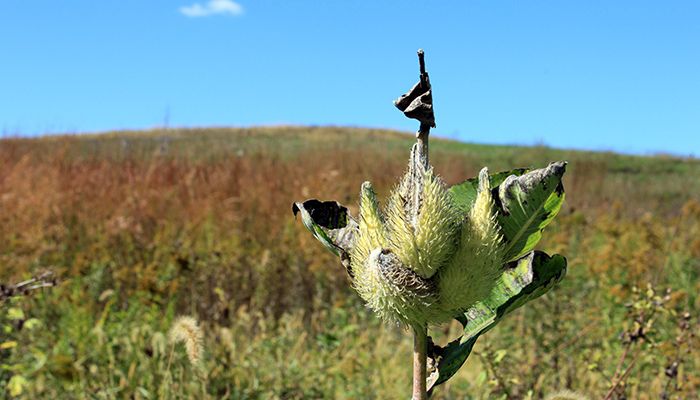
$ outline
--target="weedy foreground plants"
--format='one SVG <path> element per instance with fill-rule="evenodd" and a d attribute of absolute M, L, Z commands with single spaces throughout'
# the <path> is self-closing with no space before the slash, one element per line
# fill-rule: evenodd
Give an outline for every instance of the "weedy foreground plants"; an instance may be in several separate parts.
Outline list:
<path fill-rule="evenodd" d="M 307 200 L 293 205 L 295 215 L 300 213 L 304 224 L 320 242 L 339 257 L 359 295 L 383 320 L 410 328 L 414 332 L 413 400 L 426 399 L 436 386 L 448 380 L 466 361 L 478 337 L 496 325 L 505 315 L 546 292 L 566 274 L 566 259 L 559 255 L 550 256 L 534 249 L 544 229 L 558 213 L 564 200 L 564 190 L 561 180 L 566 168 L 566 162 L 556 162 L 537 170 L 520 169 L 494 174 L 483 168 L 477 177 L 448 188 L 434 172 L 428 158 L 428 135 L 435 123 L 430 82 L 425 67 L 423 51 L 419 49 L 420 81 L 394 104 L 408 117 L 420 121 L 416 144 L 412 147 L 407 171 L 389 198 L 387 207 L 381 208 L 371 184 L 367 181 L 361 186 L 359 219 L 352 218 L 345 207 L 334 201 Z M 444 347 L 436 346 L 427 334 L 428 327 L 448 322 L 456 318 L 464 327 L 463 335 Z"/>

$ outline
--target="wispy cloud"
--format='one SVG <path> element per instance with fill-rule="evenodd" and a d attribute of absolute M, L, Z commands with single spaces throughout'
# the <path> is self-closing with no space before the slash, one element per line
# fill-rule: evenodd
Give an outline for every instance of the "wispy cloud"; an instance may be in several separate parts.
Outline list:
<path fill-rule="evenodd" d="M 243 14 L 243 7 L 239 4 L 231 0 L 210 0 L 205 3 L 195 3 L 189 6 L 184 6 L 179 8 L 179 12 L 185 16 L 194 18 L 197 17 L 203 17 L 215 15 L 224 15 L 235 16 Z"/>

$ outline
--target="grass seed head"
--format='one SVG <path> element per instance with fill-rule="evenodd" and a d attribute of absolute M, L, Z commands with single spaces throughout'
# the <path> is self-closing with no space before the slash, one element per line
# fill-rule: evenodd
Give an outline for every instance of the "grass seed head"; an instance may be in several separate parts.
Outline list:
<path fill-rule="evenodd" d="M 187 316 L 180 316 L 174 323 L 169 333 L 169 339 L 172 344 L 182 343 L 184 344 L 187 356 L 190 362 L 193 366 L 200 367 L 201 365 L 204 350 L 203 345 L 203 333 L 197 322 L 194 318 Z"/>
<path fill-rule="evenodd" d="M 588 400 L 588 397 L 573 391 L 567 390 L 564 390 L 557 392 L 546 397 L 545 400 Z"/>

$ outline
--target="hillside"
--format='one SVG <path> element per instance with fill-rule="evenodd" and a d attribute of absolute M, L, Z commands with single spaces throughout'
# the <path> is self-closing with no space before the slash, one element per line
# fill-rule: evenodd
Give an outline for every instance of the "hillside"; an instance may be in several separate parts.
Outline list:
<path fill-rule="evenodd" d="M 410 360 L 410 340 L 402 330 L 384 328 L 358 300 L 336 260 L 317 245 L 291 213 L 291 203 L 308 198 L 338 199 L 355 212 L 360 184 L 370 179 L 384 200 L 402 172 L 414 137 L 400 132 L 338 127 L 276 127 L 272 128 L 177 129 L 0 140 L 0 283 L 17 282 L 47 268 L 59 276 L 59 286 L 0 304 L 0 398 L 8 397 L 14 383 L 25 398 L 72 398 L 81 396 L 112 398 L 398 398 L 410 385 L 410 372 L 398 367 Z M 670 387 L 664 369 L 684 351 L 699 345 L 697 336 L 677 345 L 675 337 L 698 329 L 700 271 L 700 160 L 665 157 L 646 157 L 534 147 L 488 146 L 431 138 L 431 163 L 449 185 L 474 176 L 484 164 L 493 172 L 519 167 L 539 167 L 555 160 L 568 160 L 565 207 L 539 248 L 568 256 L 570 273 L 557 289 L 514 315 L 479 342 L 474 356 L 453 381 L 436 391 L 434 398 L 496 398 L 505 394 L 513 398 L 537 398 L 566 387 L 601 399 L 627 344 L 619 339 L 621 332 L 632 329 L 636 313 L 624 304 L 643 301 L 649 284 L 663 301 L 649 303 L 657 317 L 648 337 L 659 345 L 639 344 L 640 354 L 625 386 L 627 398 L 657 398 Z M 199 374 L 187 365 L 186 357 L 167 344 L 166 335 L 174 317 L 183 314 L 196 316 L 204 326 L 205 372 Z M 683 354 L 677 395 L 690 399 L 700 387 L 698 354 Z M 679 319 L 686 311 L 693 315 L 689 327 L 679 332 Z M 457 326 L 447 326 L 436 342 L 456 335 Z"/>

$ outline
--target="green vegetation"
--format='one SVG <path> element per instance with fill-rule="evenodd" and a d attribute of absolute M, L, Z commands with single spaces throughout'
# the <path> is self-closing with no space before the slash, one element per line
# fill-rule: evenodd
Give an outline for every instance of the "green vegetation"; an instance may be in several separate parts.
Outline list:
<path fill-rule="evenodd" d="M 384 327 L 349 287 L 345 270 L 291 216 L 290 204 L 302 198 L 339 199 L 356 216 L 359 187 L 364 180 L 371 180 L 378 193 L 386 194 L 404 170 L 405 155 L 415 139 L 401 133 L 359 129 L 280 128 L 175 130 L 32 139 L 4 139 L 0 145 L 0 283 L 16 283 L 49 268 L 59 277 L 59 285 L 4 300 L 0 306 L 0 398 L 233 398 L 237 399 L 368 398 L 404 398 L 412 376 L 404 367 L 412 354 L 408 331 Z M 548 253 L 565 253 L 570 264 L 567 278 L 547 294 L 516 311 L 478 341 L 467 364 L 449 381 L 435 390 L 435 399 L 541 398 L 568 389 L 596 398 L 658 399 L 666 391 L 670 398 L 693 398 L 700 389 L 700 357 L 689 350 L 697 347 L 700 272 L 700 164 L 697 160 L 556 150 L 544 147 L 522 148 L 476 145 L 432 139 L 431 158 L 436 170 L 448 184 L 455 184 L 485 164 L 493 172 L 518 166 L 532 167 L 563 158 L 570 161 L 564 179 L 568 200 L 538 246 Z M 167 335 L 178 315 L 195 315 L 204 333 L 201 369 L 192 367 L 181 344 L 173 351 Z M 463 330 L 458 322 L 430 333 L 441 346 Z"/>

